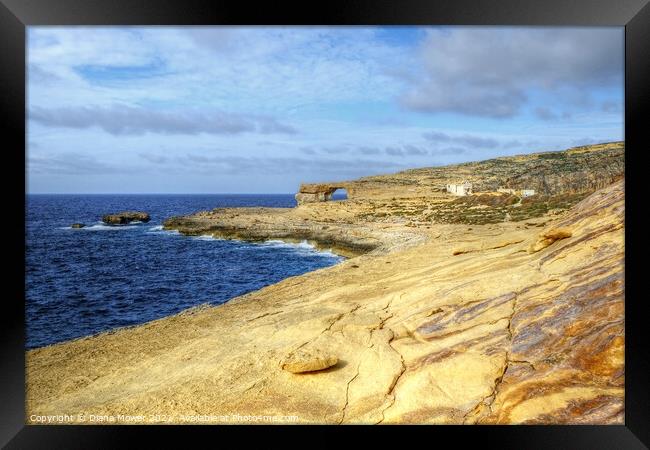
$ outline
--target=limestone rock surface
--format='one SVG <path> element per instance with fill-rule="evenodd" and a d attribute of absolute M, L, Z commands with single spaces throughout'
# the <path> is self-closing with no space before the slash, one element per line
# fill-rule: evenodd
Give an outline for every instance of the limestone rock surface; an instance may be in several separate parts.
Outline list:
<path fill-rule="evenodd" d="M 26 352 L 27 418 L 34 414 L 163 414 L 162 423 L 179 423 L 181 415 L 293 415 L 299 423 L 559 424 L 622 424 L 624 419 L 624 184 L 622 180 L 590 195 L 566 213 L 532 222 L 474 225 L 435 224 L 425 240 L 376 253 L 366 253 L 332 267 L 297 276 L 214 307 L 202 307 L 141 325 Z M 339 361 L 325 370 L 297 375 L 281 368 L 289 348 L 322 349 Z M 572 235 L 530 254 L 526 249 L 540 239 L 540 222 L 546 230 L 570 229 Z M 332 363 L 334 359 L 295 359 L 310 370 Z M 461 246 L 473 251 L 452 255 Z"/>

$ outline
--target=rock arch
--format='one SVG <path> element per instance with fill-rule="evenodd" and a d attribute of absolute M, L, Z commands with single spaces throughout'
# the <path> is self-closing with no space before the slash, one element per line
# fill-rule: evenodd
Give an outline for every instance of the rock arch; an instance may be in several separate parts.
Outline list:
<path fill-rule="evenodd" d="M 346 189 L 348 199 L 352 198 L 354 190 L 353 191 L 352 183 L 344 183 L 330 183 L 308 184 L 301 184 L 299 191 L 295 196 L 298 205 L 309 203 L 329 201 L 336 190 L 341 189 Z"/>

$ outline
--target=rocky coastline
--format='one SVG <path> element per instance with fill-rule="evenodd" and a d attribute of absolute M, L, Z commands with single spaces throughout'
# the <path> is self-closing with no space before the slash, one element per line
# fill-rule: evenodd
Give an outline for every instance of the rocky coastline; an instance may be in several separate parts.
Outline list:
<path fill-rule="evenodd" d="M 244 415 L 297 417 L 297 423 L 564 424 L 622 424 L 624 419 L 624 218 L 623 143 L 611 143 L 548 154 L 529 155 L 441 168 L 423 169 L 341 183 L 305 185 L 299 189 L 296 208 L 223 208 L 167 219 L 163 227 L 186 234 L 249 240 L 307 240 L 350 257 L 338 265 L 292 278 L 213 307 L 201 307 L 132 328 L 122 329 L 27 352 L 27 417 L 68 412 L 112 416 L 140 414 L 153 418 L 146 423 L 182 423 L 186 416 L 221 417 L 216 423 L 233 423 L 227 418 Z M 453 198 L 443 190 L 448 181 L 470 179 L 484 193 L 472 198 Z M 539 195 L 526 202 L 517 202 L 493 192 L 501 185 L 525 190 L 535 183 Z M 346 188 L 348 201 L 329 201 L 333 189 Z"/>

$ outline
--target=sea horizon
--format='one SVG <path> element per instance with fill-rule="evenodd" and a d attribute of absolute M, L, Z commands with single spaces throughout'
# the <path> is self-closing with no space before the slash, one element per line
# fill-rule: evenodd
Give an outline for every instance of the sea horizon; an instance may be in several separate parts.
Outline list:
<path fill-rule="evenodd" d="M 168 193 L 159 192 L 145 193 L 116 193 L 112 192 L 100 193 L 90 193 L 76 192 L 72 193 L 58 192 L 26 192 L 26 195 L 96 195 L 100 196 L 105 195 L 174 195 L 230 195 L 253 196 L 262 196 L 285 195 L 295 195 L 295 192 L 279 193 L 245 193 L 241 192 L 235 193 L 222 192 L 208 193 L 195 192 L 187 193 L 180 192 Z"/>

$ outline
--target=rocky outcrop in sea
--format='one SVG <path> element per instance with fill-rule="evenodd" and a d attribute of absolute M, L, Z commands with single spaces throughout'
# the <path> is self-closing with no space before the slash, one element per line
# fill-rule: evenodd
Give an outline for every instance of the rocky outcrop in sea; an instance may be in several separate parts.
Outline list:
<path fill-rule="evenodd" d="M 107 224 L 112 225 L 117 225 L 128 224 L 134 221 L 149 222 L 150 218 L 149 214 L 145 212 L 137 211 L 124 211 L 117 213 L 113 214 L 109 214 L 102 216 L 102 221 Z"/>

